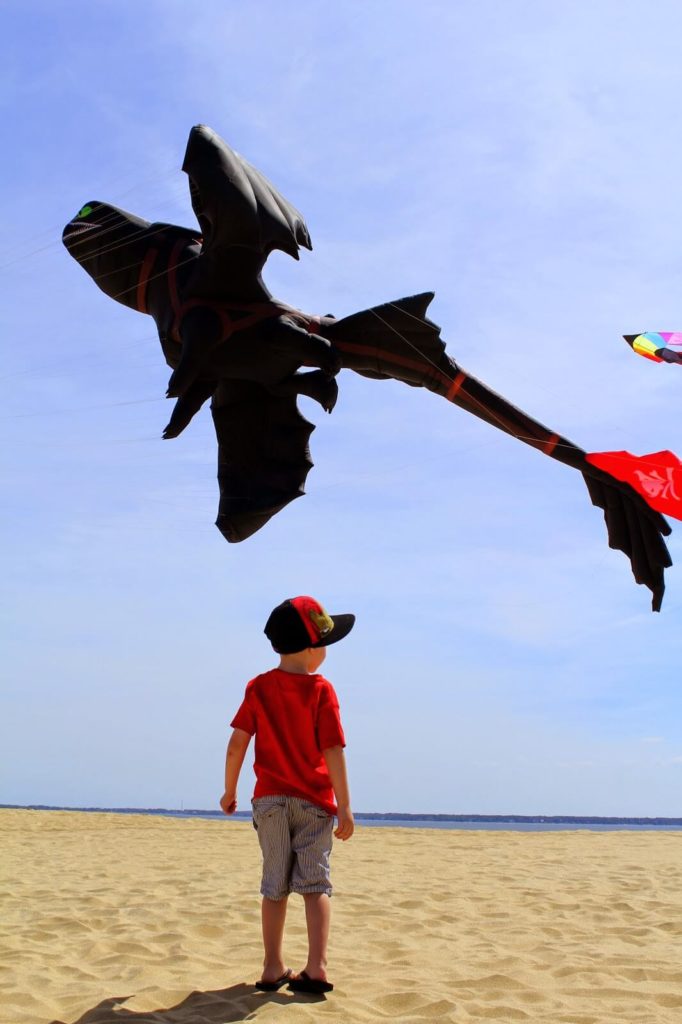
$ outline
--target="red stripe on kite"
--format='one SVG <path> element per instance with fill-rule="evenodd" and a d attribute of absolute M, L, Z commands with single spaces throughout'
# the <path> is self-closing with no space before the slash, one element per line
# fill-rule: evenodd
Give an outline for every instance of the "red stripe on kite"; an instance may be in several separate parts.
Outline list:
<path fill-rule="evenodd" d="M 453 401 L 455 397 L 461 388 L 467 376 L 464 372 L 460 370 L 450 386 L 445 396 L 448 401 Z"/>
<path fill-rule="evenodd" d="M 158 253 L 158 249 L 149 249 L 146 254 L 140 270 L 136 293 L 136 305 L 139 312 L 147 313 L 146 299 L 147 285 L 156 257 Z"/>

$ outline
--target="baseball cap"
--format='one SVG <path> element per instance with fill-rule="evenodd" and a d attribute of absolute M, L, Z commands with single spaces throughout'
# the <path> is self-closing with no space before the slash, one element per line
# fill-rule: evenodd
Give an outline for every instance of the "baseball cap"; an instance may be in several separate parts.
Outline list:
<path fill-rule="evenodd" d="M 276 652 L 282 654 L 295 653 L 310 647 L 319 648 L 335 643 L 347 636 L 355 622 L 355 614 L 338 614 L 331 617 L 319 602 L 309 596 L 298 596 L 284 601 L 272 611 L 266 623 L 264 631 Z"/>

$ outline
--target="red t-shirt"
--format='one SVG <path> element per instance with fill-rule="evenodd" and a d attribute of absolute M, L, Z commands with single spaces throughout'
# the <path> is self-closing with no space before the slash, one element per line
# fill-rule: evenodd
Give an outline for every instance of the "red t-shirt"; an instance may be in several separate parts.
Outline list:
<path fill-rule="evenodd" d="M 255 736 L 255 764 L 256 784 L 253 798 L 271 795 L 289 795 L 308 800 L 333 814 L 337 810 L 331 783 L 322 751 L 333 746 L 345 746 L 345 739 L 340 719 L 338 699 L 331 683 L 319 674 L 301 674 L 274 668 L 247 683 L 245 698 L 230 725 Z"/>

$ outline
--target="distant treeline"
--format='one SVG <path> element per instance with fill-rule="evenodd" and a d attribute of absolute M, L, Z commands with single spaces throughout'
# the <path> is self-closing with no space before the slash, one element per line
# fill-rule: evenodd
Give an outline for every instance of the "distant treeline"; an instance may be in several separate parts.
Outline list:
<path fill-rule="evenodd" d="M 578 824 L 682 826 L 682 818 L 654 817 L 618 817 L 562 815 L 437 814 L 400 812 L 356 812 L 354 817 L 361 820 L 412 821 L 422 821 L 502 823 L 519 823 Z M 79 811 L 109 813 L 171 815 L 183 814 L 188 816 L 215 817 L 224 818 L 222 811 L 218 810 L 153 808 L 105 807 L 68 807 L 48 805 L 26 805 L 0 804 L 0 808 L 13 809 Z M 251 818 L 251 811 L 236 812 L 236 817 Z"/>

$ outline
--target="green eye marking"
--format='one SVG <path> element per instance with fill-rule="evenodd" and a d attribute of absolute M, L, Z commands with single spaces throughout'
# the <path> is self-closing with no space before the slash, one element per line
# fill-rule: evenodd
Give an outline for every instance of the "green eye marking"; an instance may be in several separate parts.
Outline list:
<path fill-rule="evenodd" d="M 93 211 L 93 207 L 89 205 L 84 205 L 77 215 L 77 218 L 82 218 L 87 216 Z"/>

